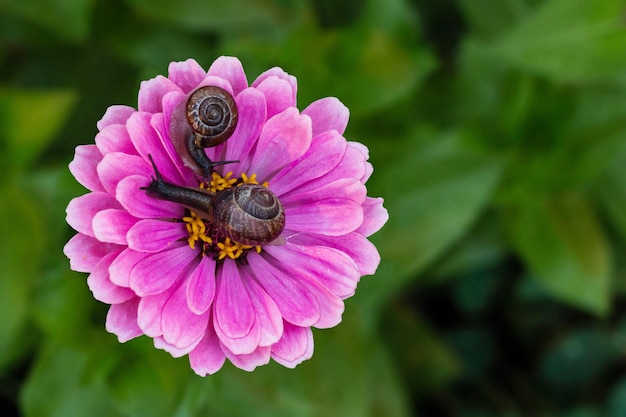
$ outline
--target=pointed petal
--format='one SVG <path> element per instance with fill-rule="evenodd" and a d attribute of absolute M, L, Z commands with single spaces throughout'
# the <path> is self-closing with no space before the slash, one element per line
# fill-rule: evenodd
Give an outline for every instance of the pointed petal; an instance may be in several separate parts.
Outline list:
<path fill-rule="evenodd" d="M 187 93 L 196 87 L 206 75 L 206 71 L 193 59 L 190 58 L 185 61 L 177 62 L 170 62 L 168 69 L 168 78 L 180 88 L 183 93 Z"/>
<path fill-rule="evenodd" d="M 196 314 L 202 314 L 207 311 L 212 304 L 215 296 L 216 284 L 216 261 L 211 257 L 207 256 L 203 256 L 194 271 L 192 271 L 187 281 L 187 300 L 190 310 Z"/>
<path fill-rule="evenodd" d="M 98 176 L 96 169 L 97 164 L 101 161 L 103 157 L 101 153 L 95 145 L 81 145 L 76 147 L 74 159 L 69 164 L 69 170 L 79 183 L 91 191 L 105 191 Z"/>
<path fill-rule="evenodd" d="M 225 79 L 231 84 L 235 96 L 248 87 L 247 79 L 242 65 L 238 58 L 227 56 L 221 56 L 213 62 L 208 71 L 208 75 L 216 76 Z"/>
<path fill-rule="evenodd" d="M 142 296 L 157 294 L 162 292 L 170 288 L 189 265 L 198 255 L 197 251 L 190 249 L 186 242 L 185 243 L 174 245 L 171 249 L 153 254 L 148 254 L 133 267 L 130 274 L 130 287 L 137 295 Z"/>
<path fill-rule="evenodd" d="M 297 109 L 289 108 L 266 122 L 261 133 L 255 152 L 250 165 L 250 172 L 255 172 L 260 179 L 267 179 L 288 164 L 302 156 L 310 146 L 311 140 L 311 122 L 309 117 L 300 115 Z"/>
<path fill-rule="evenodd" d="M 178 241 L 185 240 L 188 234 L 183 223 L 153 219 L 145 219 L 137 222 L 129 229 L 126 238 L 128 243 L 128 247 L 136 251 L 153 253 L 162 251 L 168 249 Z"/>
<path fill-rule="evenodd" d="M 349 109 L 335 97 L 328 97 L 314 101 L 301 112 L 311 117 L 312 121 L 314 136 L 330 130 L 335 130 L 341 134 L 343 134 L 347 126 L 349 117 Z"/>
<path fill-rule="evenodd" d="M 374 198 L 368 197 L 363 205 L 364 216 L 364 220 L 360 227 L 356 231 L 367 237 L 378 231 L 388 221 L 389 217 L 388 211 L 383 206 L 384 200 L 381 198 Z"/>
<path fill-rule="evenodd" d="M 346 234 L 355 230 L 363 223 L 363 208 L 358 204 L 350 200 L 342 199 L 327 199 L 314 203 L 291 207 L 285 207 L 285 229 L 301 232 L 307 232 L 335 236 Z"/>
<path fill-rule="evenodd" d="M 279 342 L 273 345 L 271 349 L 271 355 L 274 360 L 284 366 L 290 368 L 294 368 L 302 362 L 311 358 L 313 353 L 314 347 L 313 337 L 311 329 L 306 327 L 300 327 L 285 323 L 285 330 L 282 337 Z"/>
<path fill-rule="evenodd" d="M 127 288 L 117 286 L 110 281 L 108 269 L 111 263 L 118 255 L 121 251 L 117 251 L 108 254 L 97 264 L 93 272 L 88 276 L 87 281 L 88 286 L 93 294 L 95 299 L 104 303 L 111 304 L 115 304 L 122 303 L 134 297 L 135 295 L 132 291 Z"/>
<path fill-rule="evenodd" d="M 181 285 L 172 295 L 165 304 L 162 313 L 162 328 L 164 340 L 175 347 L 180 349 L 184 349 L 197 344 L 205 334 L 209 318 L 209 312 L 198 315 L 192 312 L 189 308 L 186 295 L 186 285 Z"/>
<path fill-rule="evenodd" d="M 225 356 L 221 348 L 219 340 L 211 325 L 209 325 L 204 337 L 200 342 L 189 354 L 190 365 L 196 374 L 203 376 L 217 372 L 223 365 L 225 361 Z"/>
<path fill-rule="evenodd" d="M 107 314 L 105 327 L 107 331 L 117 336 L 120 343 L 123 343 L 143 334 L 143 333 L 137 324 L 137 311 L 139 303 L 139 297 L 133 297 L 133 298 L 123 303 L 111 305 Z"/>
<path fill-rule="evenodd" d="M 120 249 L 120 246 L 101 242 L 92 237 L 79 233 L 72 237 L 63 248 L 63 252 L 70 259 L 70 268 L 75 271 L 89 273 L 93 271 L 99 261 L 107 254 Z"/>

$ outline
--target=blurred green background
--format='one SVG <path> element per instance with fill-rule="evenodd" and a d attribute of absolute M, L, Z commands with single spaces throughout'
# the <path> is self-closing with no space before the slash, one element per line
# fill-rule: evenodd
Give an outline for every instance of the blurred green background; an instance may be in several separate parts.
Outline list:
<path fill-rule="evenodd" d="M 626 417 L 626 231 L 626 1 L 613 0 L 0 0 L 0 413 L 4 416 L 60 417 L 83 416 L 283 416 Z M 346 138 L 368 144 L 375 172 L 368 184 L 371 196 L 384 196 L 391 219 L 374 238 L 383 261 L 376 276 L 363 278 L 355 296 L 348 301 L 343 323 L 335 329 L 315 331 L 315 355 L 292 371 L 273 363 L 248 374 L 227 364 L 217 375 L 201 379 L 191 372 L 186 358 L 173 359 L 144 337 L 122 344 L 104 330 L 105 306 L 92 299 L 84 274 L 72 273 L 61 249 L 73 233 L 63 219 L 68 200 L 85 192 L 66 170 L 76 144 L 93 143 L 97 121 L 111 103 L 136 106 L 139 81 L 167 72 L 168 62 L 193 57 L 206 68 L 219 55 L 239 56 L 250 80 L 275 64 L 299 78 L 299 108 L 322 96 L 337 96 L 352 110 Z"/>

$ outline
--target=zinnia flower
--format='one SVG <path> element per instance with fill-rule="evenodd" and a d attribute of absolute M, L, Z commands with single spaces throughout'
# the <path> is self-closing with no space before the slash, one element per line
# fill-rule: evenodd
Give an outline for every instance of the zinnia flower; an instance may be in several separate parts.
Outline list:
<path fill-rule="evenodd" d="M 137 109 L 119 105 L 109 107 L 97 126 L 99 131 L 93 144 L 78 146 L 68 169 L 89 192 L 72 200 L 67 207 L 67 221 L 78 233 L 63 248 L 73 270 L 89 273 L 87 284 L 97 300 L 110 305 L 105 328 L 123 342 L 144 334 L 154 339 L 154 345 L 177 357 L 187 354 L 194 371 L 200 375 L 212 374 L 221 368 L 227 357 L 236 367 L 250 371 L 272 359 L 290 368 L 313 356 L 312 328 L 330 328 L 340 323 L 345 299 L 352 295 L 361 276 L 374 273 L 380 261 L 377 249 L 366 238 L 381 228 L 388 217 L 381 198 L 367 198 L 365 183 L 373 171 L 366 146 L 343 138 L 349 115 L 348 109 L 336 98 L 322 98 L 300 112 L 296 107 L 296 78 L 275 67 L 261 74 L 250 86 L 239 59 L 220 56 L 206 72 L 195 60 L 170 63 L 168 77 L 158 76 L 140 84 Z M 258 245 L 243 244 L 227 237 L 207 218 L 177 202 L 164 200 L 149 190 L 159 174 L 167 183 L 203 191 L 209 196 L 243 184 L 262 184 L 276 196 L 284 209 L 284 228 L 276 240 Z M 201 86 L 217 86 L 233 95 L 239 113 L 236 127 L 226 142 L 203 150 L 212 162 L 230 161 L 214 167 L 210 177 L 198 173 L 172 142 L 172 133 L 181 122 L 177 110 Z"/>

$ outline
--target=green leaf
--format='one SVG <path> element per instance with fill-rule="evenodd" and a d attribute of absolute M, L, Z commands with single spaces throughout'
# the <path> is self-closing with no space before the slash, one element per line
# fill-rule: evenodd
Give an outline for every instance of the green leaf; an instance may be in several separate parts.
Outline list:
<path fill-rule="evenodd" d="M 480 35 L 489 38 L 495 37 L 506 31 L 522 17 L 528 10 L 527 2 L 523 0 L 510 0 L 506 1 L 498 0 L 460 0 L 459 5 L 463 13 L 471 28 Z"/>
<path fill-rule="evenodd" d="M 609 308 L 610 286 L 609 280 L 612 262 L 610 249 L 595 213 L 587 201 L 579 195 L 567 195 L 548 199 L 529 196 L 526 201 L 521 201 L 519 207 L 510 213 L 506 220 L 514 243 L 519 253 L 536 277 L 554 297 L 598 315 L 606 314 Z"/>
<path fill-rule="evenodd" d="M 376 275 L 361 282 L 357 298 L 367 305 L 380 303 L 397 290 L 461 237 L 478 217 L 487 204 L 501 175 L 504 161 L 467 146 L 463 132 L 440 133 L 428 130 L 417 132 L 411 144 L 402 148 L 387 141 L 383 143 L 393 154 L 390 168 L 385 172 L 377 172 L 368 183 L 371 195 L 378 195 L 376 191 L 380 189 L 390 216 L 389 221 L 373 238 L 383 259 Z M 377 144 L 372 144 L 372 155 L 378 151 Z"/>
<path fill-rule="evenodd" d="M 0 145 L 7 148 L 6 154 L 0 157 L 5 165 L 19 169 L 27 168 L 41 153 L 55 137 L 59 130 L 67 121 L 77 98 L 76 92 L 69 90 L 45 91 L 5 90 L 0 93 L 0 132 L 7 142 Z"/>
<path fill-rule="evenodd" d="M 548 0 L 538 7 L 535 12 L 492 45 L 493 59 L 504 60 L 514 67 L 540 74 L 558 82 L 577 82 L 607 78 L 623 78 L 626 67 L 626 56 L 623 52 L 623 47 L 626 43 L 626 26 L 623 21 L 625 8 L 622 0 L 607 0 L 596 2 L 585 0 Z"/>
<path fill-rule="evenodd" d="M 93 0 L 32 0 L 26 1 L 0 0 L 0 10 L 23 18 L 32 22 L 40 25 L 50 30 L 63 39 L 72 42 L 80 42 L 86 39 L 89 31 L 91 11 L 93 4 Z"/>

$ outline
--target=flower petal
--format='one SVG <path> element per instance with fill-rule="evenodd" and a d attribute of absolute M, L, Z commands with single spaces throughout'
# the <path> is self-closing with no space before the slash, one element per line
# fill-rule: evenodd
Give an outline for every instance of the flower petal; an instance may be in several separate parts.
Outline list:
<path fill-rule="evenodd" d="M 130 289 L 118 286 L 112 283 L 109 277 L 109 267 L 111 263 L 118 255 L 120 251 L 116 251 L 108 254 L 98 263 L 93 271 L 88 277 L 87 281 L 89 288 L 92 292 L 96 300 L 109 304 L 115 304 L 122 303 L 129 300 L 136 295 Z"/>
<path fill-rule="evenodd" d="M 222 343 L 230 349 L 234 354 L 251 353 L 258 344 L 260 337 L 260 326 L 255 326 L 256 316 L 252 303 L 242 281 L 250 277 L 241 276 L 235 262 L 226 260 L 218 271 L 217 282 L 217 291 L 214 306 L 214 328 Z"/>
<path fill-rule="evenodd" d="M 350 200 L 344 199 L 326 199 L 315 203 L 289 207 L 285 207 L 285 229 L 300 232 L 308 232 L 334 236 L 346 234 L 355 230 L 363 223 L 363 208 L 358 204 Z"/>
<path fill-rule="evenodd" d="M 117 335 L 119 342 L 123 343 L 143 334 L 143 333 L 137 324 L 137 313 L 139 302 L 139 297 L 133 297 L 133 298 L 123 303 L 111 305 L 107 314 L 105 327 L 108 332 Z"/>
<path fill-rule="evenodd" d="M 311 185 L 307 184 L 281 196 L 280 200 L 284 207 L 291 207 L 306 204 L 313 204 L 321 200 L 337 198 L 346 199 L 354 202 L 360 205 L 365 201 L 367 191 L 364 185 L 357 179 L 343 178 L 324 185 L 318 188 L 319 182 L 313 182 Z"/>
<path fill-rule="evenodd" d="M 125 124 L 113 124 L 105 127 L 95 136 L 95 144 L 103 155 L 115 152 L 119 152 L 131 155 L 136 155 L 137 152 L 130 138 Z"/>
<path fill-rule="evenodd" d="M 337 131 L 329 131 L 313 138 L 310 146 L 306 153 L 300 158 L 290 164 L 278 173 L 272 180 L 271 187 L 274 193 L 279 196 L 311 180 L 321 177 L 326 174 L 337 166 L 343 158 L 347 148 L 347 142 Z"/>
<path fill-rule="evenodd" d="M 143 296 L 157 294 L 170 288 L 185 269 L 198 255 L 197 251 L 190 249 L 186 242 L 181 244 L 175 245 L 170 249 L 152 254 L 148 254 L 133 267 L 130 274 L 130 288 L 134 290 L 139 296 Z"/>
<path fill-rule="evenodd" d="M 314 345 L 312 332 L 310 328 L 295 326 L 285 322 L 285 330 L 279 342 L 273 345 L 271 349 L 271 357 L 280 364 L 289 368 L 293 368 L 302 362 L 311 358 L 314 350 Z"/>
<path fill-rule="evenodd" d="M 261 346 L 270 346 L 279 340 L 283 332 L 283 321 L 279 310 L 276 304 L 272 299 L 254 279 L 246 279 L 244 283 L 256 312 L 257 319 L 261 326 L 261 337 L 258 343 Z"/>
<path fill-rule="evenodd" d="M 128 247 L 134 250 L 142 252 L 159 252 L 167 249 L 177 242 L 186 238 L 188 234 L 183 223 L 153 219 L 144 219 L 137 222 L 129 229 L 126 238 L 128 243 Z"/>
<path fill-rule="evenodd" d="M 130 286 L 130 274 L 132 269 L 140 260 L 144 259 L 146 254 L 129 249 L 124 249 L 112 263 L 109 268 L 109 273 L 111 281 L 116 285 L 129 288 Z"/>
<path fill-rule="evenodd" d="M 184 214 L 184 207 L 178 204 L 161 200 L 146 193 L 144 189 L 149 185 L 150 181 L 149 179 L 140 175 L 132 175 L 121 180 L 118 184 L 116 191 L 116 198 L 123 207 L 132 215 L 138 218 L 163 218 L 167 219 L 176 218 L 182 218 Z"/>
<path fill-rule="evenodd" d="M 181 285 L 171 296 L 164 305 L 162 315 L 162 325 L 163 337 L 166 342 L 180 349 L 187 348 L 198 343 L 206 331 L 209 319 L 209 312 L 198 315 L 192 312 L 188 306 L 186 292 L 187 285 Z"/>
<path fill-rule="evenodd" d="M 108 194 L 103 192 L 92 192 L 75 198 L 70 201 L 66 209 L 66 221 L 70 226 L 79 232 L 90 236 L 95 237 L 92 225 L 92 220 L 95 214 L 100 211 L 112 208 L 116 209 L 120 207 L 119 203 L 112 197 Z"/>
<path fill-rule="evenodd" d="M 302 113 L 310 116 L 312 120 L 313 132 L 314 136 L 330 130 L 335 130 L 341 134 L 345 132 L 349 118 L 349 109 L 335 97 L 326 97 L 313 102 L 302 111 Z"/>
<path fill-rule="evenodd" d="M 120 152 L 108 153 L 97 166 L 98 175 L 106 191 L 114 195 L 118 182 L 129 175 L 141 175 L 147 178 L 154 174 L 150 164 L 140 157 L 136 155 L 130 155 Z"/>
<path fill-rule="evenodd" d="M 106 127 L 110 125 L 119 124 L 125 124 L 126 120 L 130 117 L 130 115 L 136 111 L 134 108 L 124 105 L 113 105 L 108 107 L 103 116 L 96 124 L 99 131 L 102 131 Z"/>
<path fill-rule="evenodd" d="M 215 275 L 216 263 L 214 259 L 208 256 L 203 256 L 198 265 L 191 273 L 187 281 L 187 287 L 186 292 L 188 305 L 191 311 L 197 314 L 202 314 L 207 311 L 212 304 L 215 296 L 216 279 Z"/>
<path fill-rule="evenodd" d="M 386 223 L 389 218 L 388 210 L 383 207 L 384 200 L 381 198 L 374 198 L 368 197 L 363 205 L 364 215 L 364 220 L 360 227 L 357 230 L 357 232 L 367 237 L 378 231 Z"/>
<path fill-rule="evenodd" d="M 253 371 L 256 367 L 268 364 L 270 359 L 270 347 L 259 347 L 253 352 L 249 354 L 236 355 L 228 350 L 229 349 L 222 344 L 221 345 L 222 350 L 226 356 L 236 367 L 249 372 Z"/>
<path fill-rule="evenodd" d="M 266 79 L 270 77 L 275 76 L 281 79 L 285 80 L 290 84 L 292 92 L 292 101 L 290 106 L 296 106 L 297 86 L 297 78 L 287 73 L 282 69 L 278 67 L 274 67 L 260 74 L 252 84 L 252 87 L 257 87 Z"/>
<path fill-rule="evenodd" d="M 181 89 L 183 93 L 187 93 L 197 86 L 207 74 L 205 70 L 193 59 L 190 58 L 185 61 L 177 62 L 170 62 L 168 69 L 168 78 Z"/>
<path fill-rule="evenodd" d="M 96 169 L 97 164 L 102 158 L 102 154 L 95 145 L 81 145 L 76 147 L 74 159 L 69 164 L 69 170 L 79 183 L 91 191 L 105 191 L 98 176 Z"/>
<path fill-rule="evenodd" d="M 235 96 L 248 87 L 247 79 L 242 64 L 237 57 L 221 56 L 213 62 L 208 71 L 208 75 L 216 76 L 224 79 L 230 82 Z"/>
<path fill-rule="evenodd" d="M 89 273 L 93 271 L 99 261 L 107 254 L 120 249 L 120 246 L 101 242 L 90 236 L 79 233 L 70 239 L 63 249 L 64 254 L 70 259 L 70 268 L 75 271 Z"/>
<path fill-rule="evenodd" d="M 264 125 L 249 169 L 251 173 L 256 173 L 259 179 L 268 179 L 274 173 L 304 154 L 311 144 L 311 122 L 309 117 L 300 115 L 297 109 L 290 108 L 268 120 Z"/>
<path fill-rule="evenodd" d="M 220 369 L 225 361 L 225 356 L 221 348 L 219 340 L 212 327 L 213 326 L 208 326 L 205 335 L 198 345 L 189 353 L 189 359 L 191 368 L 200 376 L 205 376 L 209 374 L 213 374 Z"/>
<path fill-rule="evenodd" d="M 92 225 L 94 232 L 96 238 L 101 241 L 123 245 L 127 245 L 126 234 L 131 227 L 138 221 L 138 219 L 129 214 L 126 210 L 114 209 L 107 209 L 96 213 L 93 218 Z"/>
<path fill-rule="evenodd" d="M 162 111 L 161 102 L 164 95 L 171 91 L 182 91 L 176 84 L 165 77 L 158 75 L 158 76 L 149 80 L 141 82 L 138 97 L 138 111 L 141 112 L 157 113 Z"/>
<path fill-rule="evenodd" d="M 265 96 L 267 111 L 267 117 L 268 119 L 277 114 L 281 113 L 292 105 L 293 99 L 293 92 L 291 86 L 287 80 L 279 78 L 276 76 L 270 76 L 262 81 L 256 86 L 257 90 L 261 91 Z"/>
<path fill-rule="evenodd" d="M 137 324 L 146 335 L 154 338 L 162 335 L 162 311 L 166 302 L 176 289 L 177 287 L 173 286 L 162 292 L 154 295 L 142 296 L 138 307 L 137 320 Z"/>
<path fill-rule="evenodd" d="M 320 317 L 320 307 L 315 297 L 308 288 L 301 284 L 299 281 L 288 276 L 271 264 L 262 256 L 254 252 L 250 252 L 247 257 L 250 266 L 259 283 L 276 304 L 283 318 L 291 323 L 302 326 L 310 326 L 316 323 Z"/>
<path fill-rule="evenodd" d="M 187 354 L 193 350 L 199 342 L 198 340 L 189 346 L 183 348 L 179 348 L 169 343 L 165 340 L 163 336 L 154 337 L 154 344 L 155 348 L 164 350 L 169 353 L 172 357 L 177 358 L 181 357 Z"/>

